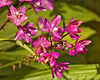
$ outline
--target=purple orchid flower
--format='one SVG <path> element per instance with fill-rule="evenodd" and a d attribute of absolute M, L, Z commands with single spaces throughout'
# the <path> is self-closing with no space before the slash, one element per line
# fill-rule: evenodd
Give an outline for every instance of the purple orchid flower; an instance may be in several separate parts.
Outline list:
<path fill-rule="evenodd" d="M 32 40 L 30 36 L 32 35 L 36 36 L 36 34 L 37 30 L 34 28 L 33 27 L 33 23 L 31 23 L 27 22 L 24 26 L 17 26 L 17 27 L 19 31 L 17 32 L 15 36 L 15 40 L 23 39 L 27 42 L 31 42 Z"/>
<path fill-rule="evenodd" d="M 5 5 L 9 5 L 13 2 L 10 0 L 0 0 L 0 7 L 7 6 Z"/>
<path fill-rule="evenodd" d="M 44 22 L 42 20 L 42 16 L 40 16 L 38 20 L 37 25 L 40 31 L 43 32 L 47 32 L 49 30 L 44 26 Z"/>
<path fill-rule="evenodd" d="M 63 23 L 64 31 L 68 31 L 67 32 L 71 38 L 71 39 L 75 40 L 79 38 L 80 36 L 77 34 L 75 33 L 80 33 L 81 31 L 82 30 L 77 27 L 80 26 L 82 22 L 81 20 L 76 20 L 72 22 L 71 21 L 75 18 L 72 18 L 69 22 L 69 24 L 67 28 L 66 27 L 64 21 Z"/>
<path fill-rule="evenodd" d="M 40 53 L 46 53 L 46 49 L 44 48 L 48 48 L 51 43 L 49 42 L 51 41 L 46 40 L 45 36 L 43 34 L 38 37 L 38 41 L 35 40 L 31 42 L 32 47 L 36 47 L 35 52 L 37 55 L 40 55 Z"/>
<path fill-rule="evenodd" d="M 50 66 L 54 66 L 56 64 L 56 60 L 53 58 L 58 58 L 59 56 L 58 52 L 55 52 L 51 53 L 48 54 L 46 53 L 41 53 L 38 61 L 41 62 L 43 62 L 45 65 L 48 60 L 50 64 Z"/>
<path fill-rule="evenodd" d="M 68 70 L 69 69 L 67 65 L 65 65 L 70 63 L 57 63 L 56 65 L 52 67 L 51 71 L 52 75 L 52 78 L 54 78 L 54 72 L 58 78 L 62 78 L 62 73 L 64 70 Z"/>
<path fill-rule="evenodd" d="M 41 0 L 43 7 L 45 5 L 46 8 L 50 10 L 53 10 L 53 4 L 51 3 L 55 0 Z"/>
<path fill-rule="evenodd" d="M 57 42 L 58 40 L 59 42 L 59 39 L 63 38 L 59 35 L 58 28 L 59 30 L 58 24 L 59 24 L 61 20 L 61 16 L 59 15 L 58 15 L 52 19 L 51 24 L 50 23 L 45 17 L 44 24 L 45 26 L 48 30 L 51 36 L 53 36 L 53 40 Z"/>
<path fill-rule="evenodd" d="M 37 11 L 46 11 L 45 7 L 44 9 L 41 2 L 41 0 L 33 0 L 29 2 L 31 3 L 30 4 L 36 13 L 37 15 Z"/>
<path fill-rule="evenodd" d="M 22 2 L 25 1 L 33 1 L 31 0 L 18 0 Z"/>
<path fill-rule="evenodd" d="M 87 49 L 85 49 L 85 45 L 89 45 L 91 42 L 92 41 L 88 40 L 85 39 L 78 42 L 78 38 L 75 43 L 75 49 L 73 49 L 69 51 L 69 55 L 74 56 L 75 54 L 75 52 L 80 59 L 81 59 L 81 58 L 78 53 L 79 52 L 83 54 L 86 54 Z"/>
<path fill-rule="evenodd" d="M 12 12 L 7 15 L 9 19 L 13 22 L 15 22 L 13 23 L 17 26 L 21 25 L 21 22 L 23 22 L 28 18 L 25 14 L 26 9 L 25 6 L 23 7 L 19 10 L 20 9 L 15 9 L 14 5 L 13 7 L 12 5 L 10 8 L 10 12 Z"/>
<path fill-rule="evenodd" d="M 73 44 L 68 43 L 67 41 L 63 41 L 63 49 L 64 47 L 67 51 L 72 48 L 73 48 Z"/>

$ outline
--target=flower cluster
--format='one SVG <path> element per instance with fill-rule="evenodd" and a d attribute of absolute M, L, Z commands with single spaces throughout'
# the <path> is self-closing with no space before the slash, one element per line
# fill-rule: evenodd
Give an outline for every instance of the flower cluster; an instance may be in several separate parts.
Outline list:
<path fill-rule="evenodd" d="M 30 5 L 31 6 L 30 10 L 32 7 L 36 14 L 38 14 L 38 11 L 46 11 L 46 8 L 50 10 L 53 10 L 53 7 L 52 2 L 55 0 L 19 0 L 20 2 L 18 7 L 16 8 L 13 6 L 10 7 L 9 12 L 7 16 L 9 20 L 13 22 L 17 27 L 18 31 L 15 36 L 15 40 L 18 40 L 23 39 L 25 42 L 30 43 L 33 48 L 35 48 L 36 57 L 37 56 L 39 57 L 37 62 L 42 62 L 47 65 L 49 65 L 53 68 L 51 69 L 52 77 L 53 79 L 54 77 L 54 72 L 57 77 L 62 78 L 62 73 L 64 70 L 68 70 L 67 62 L 59 63 L 56 60 L 60 57 L 58 52 L 54 52 L 54 50 L 52 49 L 56 48 L 58 50 L 62 50 L 69 55 L 74 56 L 76 53 L 79 58 L 80 58 L 79 53 L 86 54 L 87 49 L 85 49 L 85 45 L 89 45 L 91 42 L 90 40 L 86 40 L 86 39 L 78 41 L 81 36 L 82 35 L 78 35 L 79 32 L 80 34 L 82 30 L 78 28 L 81 25 L 82 21 L 80 20 L 71 21 L 75 18 L 72 18 L 69 22 L 68 26 L 67 28 L 64 21 L 63 23 L 63 27 L 59 27 L 59 24 L 61 20 L 61 16 L 59 15 L 55 16 L 51 21 L 51 22 L 47 19 L 45 18 L 43 22 L 42 16 L 40 16 L 37 23 L 36 24 L 38 28 L 42 33 L 38 38 L 38 40 L 32 40 L 32 37 L 30 36 L 34 36 L 38 35 L 36 34 L 38 30 L 34 28 L 33 27 L 33 23 L 31 23 L 27 22 L 26 24 L 22 26 L 21 23 L 22 23 L 27 20 L 28 16 L 26 15 L 25 14 L 26 11 L 30 9 L 26 9 L 24 5 L 21 9 L 18 8 L 22 2 L 27 1 Z M 0 7 L 7 6 L 11 4 L 13 2 L 10 0 L 1 0 L 0 3 Z M 75 44 L 69 43 L 66 38 L 66 40 L 62 40 L 62 38 L 63 38 L 68 35 L 69 35 L 72 40 L 75 40 Z M 49 33 L 49 38 L 46 37 L 44 33 L 45 32 Z"/>

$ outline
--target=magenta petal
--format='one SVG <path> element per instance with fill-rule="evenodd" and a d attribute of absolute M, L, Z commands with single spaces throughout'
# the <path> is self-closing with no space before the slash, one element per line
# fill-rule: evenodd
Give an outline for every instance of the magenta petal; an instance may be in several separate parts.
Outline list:
<path fill-rule="evenodd" d="M 28 17 L 25 15 L 23 15 L 20 19 L 21 22 L 24 22 Z"/>
<path fill-rule="evenodd" d="M 71 21 L 75 18 L 73 17 L 72 17 L 69 22 L 69 26 L 71 22 Z"/>
<path fill-rule="evenodd" d="M 32 47 L 38 47 L 38 42 L 35 40 L 31 42 Z"/>
<path fill-rule="evenodd" d="M 42 7 L 37 7 L 36 9 L 39 11 L 46 11 L 46 9 Z"/>
<path fill-rule="evenodd" d="M 45 5 L 47 9 L 52 10 L 53 10 L 53 6 L 51 2 L 47 2 Z"/>
<path fill-rule="evenodd" d="M 20 21 L 17 17 L 14 22 L 15 25 L 18 26 L 22 23 Z"/>
<path fill-rule="evenodd" d="M 61 16 L 59 15 L 58 15 L 52 19 L 51 24 L 52 28 L 54 26 L 58 26 L 58 24 L 59 24 L 61 20 Z"/>
<path fill-rule="evenodd" d="M 81 58 L 78 52 L 76 52 L 76 53 L 79 58 L 80 60 Z"/>
<path fill-rule="evenodd" d="M 59 38 L 55 37 L 53 37 L 53 41 L 58 42 L 59 40 Z"/>
<path fill-rule="evenodd" d="M 70 33 L 69 34 L 71 38 L 71 39 L 76 40 L 79 38 L 80 38 L 80 36 L 76 34 Z"/>
<path fill-rule="evenodd" d="M 21 27 L 23 26 L 17 26 L 18 31 L 19 30 L 23 30 L 22 29 Z"/>
<path fill-rule="evenodd" d="M 9 12 L 7 16 L 9 19 L 10 20 L 13 22 L 15 17 L 16 16 L 14 16 L 10 13 Z"/>
<path fill-rule="evenodd" d="M 54 32 L 53 31 L 53 36 L 58 38 L 59 39 L 63 38 L 58 34 L 60 33 Z"/>
<path fill-rule="evenodd" d="M 72 56 L 76 55 L 75 54 L 75 49 L 71 49 L 73 50 L 70 50 L 68 54 Z"/>
<path fill-rule="evenodd" d="M 26 10 L 25 6 L 23 6 L 19 11 L 19 13 L 25 14 Z"/>
<path fill-rule="evenodd" d="M 55 73 L 58 78 L 62 78 L 62 74 L 63 73 L 59 72 L 56 68 Z"/>
<path fill-rule="evenodd" d="M 43 56 L 40 56 L 38 60 L 38 62 L 44 62 L 45 60 Z"/>
<path fill-rule="evenodd" d="M 17 11 L 14 6 L 11 6 L 10 9 L 12 15 L 15 15 Z"/>
<path fill-rule="evenodd" d="M 6 2 L 6 5 L 10 5 L 12 2 L 13 1 L 9 0 Z"/>
<path fill-rule="evenodd" d="M 29 36 L 25 33 L 24 32 L 23 38 L 27 43 L 32 42 L 32 40 L 30 36 Z"/>
<path fill-rule="evenodd" d="M 42 16 L 39 16 L 38 22 L 40 22 L 41 24 L 42 20 Z"/>
<path fill-rule="evenodd" d="M 31 27 L 29 27 L 28 30 L 30 34 L 36 36 L 37 34 L 36 35 L 37 30 L 35 28 Z"/>
<path fill-rule="evenodd" d="M 76 20 L 72 22 L 69 24 L 72 25 L 80 26 L 82 22 L 81 20 Z"/>
<path fill-rule="evenodd" d="M 44 23 L 45 27 L 49 29 L 50 27 L 51 29 L 51 25 L 49 21 L 45 18 Z"/>
<path fill-rule="evenodd" d="M 81 45 L 88 45 L 92 42 L 89 40 L 84 39 L 84 40 L 79 41 L 78 43 Z"/>
<path fill-rule="evenodd" d="M 2 7 L 6 5 L 5 2 L 1 1 L 0 2 L 0 7 Z"/>
<path fill-rule="evenodd" d="M 58 58 L 59 57 L 59 53 L 57 52 L 51 52 L 53 53 L 49 53 L 53 55 L 53 57 Z"/>
<path fill-rule="evenodd" d="M 15 36 L 15 40 L 17 40 L 22 39 L 23 35 L 23 31 L 21 30 L 17 32 Z"/>
<path fill-rule="evenodd" d="M 45 37 L 43 34 L 38 37 L 38 42 L 41 43 L 42 43 Z"/>
<path fill-rule="evenodd" d="M 36 47 L 35 51 L 36 55 L 40 55 L 40 50 L 39 52 L 38 47 Z"/>
<path fill-rule="evenodd" d="M 49 43 L 51 42 L 47 40 L 43 40 L 43 42 L 41 44 L 42 46 L 48 48 L 51 43 Z"/>
<path fill-rule="evenodd" d="M 55 66 L 56 64 L 56 60 L 52 57 L 51 56 L 50 62 L 50 66 Z"/>
<path fill-rule="evenodd" d="M 56 48 L 56 49 L 61 50 L 62 50 L 62 46 L 60 45 L 59 44 Z"/>
<path fill-rule="evenodd" d="M 52 67 L 51 71 L 52 75 L 52 78 L 54 78 L 54 73 L 55 69 Z"/>

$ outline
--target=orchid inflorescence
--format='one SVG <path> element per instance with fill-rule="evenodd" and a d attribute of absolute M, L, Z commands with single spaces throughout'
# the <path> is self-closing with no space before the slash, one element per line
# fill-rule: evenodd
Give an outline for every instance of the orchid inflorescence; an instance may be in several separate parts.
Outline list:
<path fill-rule="evenodd" d="M 17 8 L 15 8 L 15 7 L 11 5 L 10 9 L 7 16 L 9 20 L 13 22 L 17 27 L 18 30 L 20 30 L 16 33 L 14 41 L 15 40 L 19 40 L 21 39 L 28 43 L 30 43 L 33 48 L 35 48 L 35 56 L 38 56 L 38 62 L 46 64 L 48 64 L 52 67 L 51 71 L 53 79 L 54 77 L 54 72 L 57 77 L 62 78 L 62 73 L 64 70 L 68 70 L 67 62 L 59 63 L 56 62 L 56 59 L 59 58 L 59 53 L 57 52 L 53 52 L 53 49 L 56 48 L 58 50 L 63 50 L 65 54 L 66 53 L 71 56 L 74 56 L 76 54 L 81 60 L 79 53 L 86 54 L 87 49 L 85 49 L 85 45 L 89 45 L 91 42 L 91 41 L 86 39 L 78 41 L 80 40 L 78 39 L 82 36 L 77 33 L 81 33 L 81 29 L 78 28 L 78 26 L 80 26 L 82 22 L 83 21 L 79 20 L 71 21 L 75 18 L 70 19 L 70 20 L 67 28 L 64 21 L 63 22 L 63 27 L 59 27 L 58 24 L 59 24 L 61 20 L 61 16 L 59 15 L 55 16 L 51 21 L 51 23 L 50 24 L 49 20 L 45 18 L 43 22 L 42 16 L 39 17 L 37 24 L 38 28 L 42 33 L 38 38 L 38 40 L 32 40 L 32 37 L 30 36 L 34 36 L 38 35 L 36 34 L 38 30 L 34 28 L 33 27 L 33 23 L 31 23 L 27 22 L 24 26 L 21 26 L 21 22 L 22 23 L 27 20 L 28 16 L 26 15 L 25 14 L 26 11 L 30 9 L 26 9 L 24 5 L 20 10 L 18 7 L 25 1 L 29 2 L 29 3 L 31 7 L 36 12 L 34 13 L 38 14 L 38 11 L 46 11 L 46 8 L 50 10 L 53 10 L 53 4 L 51 3 L 55 0 L 19 0 L 20 2 Z M 9 5 L 13 2 L 10 0 L 0 0 L 0 7 L 7 6 L 8 9 L 8 5 Z M 68 35 L 69 35 L 72 40 L 75 40 L 75 45 L 70 43 L 66 40 L 63 40 L 61 39 Z M 44 32 L 48 32 L 49 34 L 49 38 L 47 39 L 44 33 Z"/>

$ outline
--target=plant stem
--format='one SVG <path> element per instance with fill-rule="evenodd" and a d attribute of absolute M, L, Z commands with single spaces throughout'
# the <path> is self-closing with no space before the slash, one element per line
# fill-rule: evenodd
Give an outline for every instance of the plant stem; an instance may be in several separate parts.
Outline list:
<path fill-rule="evenodd" d="M 26 9 L 27 12 L 29 10 L 33 7 L 28 7 L 30 8 Z"/>
<path fill-rule="evenodd" d="M 18 4 L 18 8 L 19 8 L 22 2 L 20 0 L 19 6 Z"/>
<path fill-rule="evenodd" d="M 4 28 L 5 26 L 9 21 L 10 20 L 6 20 L 6 21 L 0 28 L 0 30 Z"/>
<path fill-rule="evenodd" d="M 68 33 L 63 36 L 61 37 L 63 38 L 68 35 Z"/>
<path fill-rule="evenodd" d="M 8 6 L 6 5 L 7 8 L 10 13 L 10 10 Z"/>

